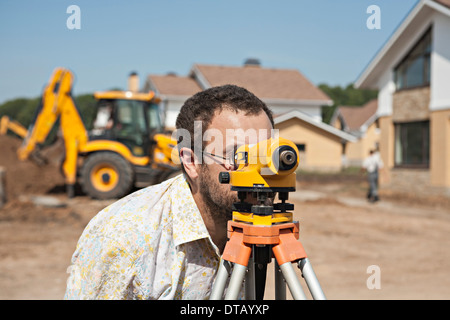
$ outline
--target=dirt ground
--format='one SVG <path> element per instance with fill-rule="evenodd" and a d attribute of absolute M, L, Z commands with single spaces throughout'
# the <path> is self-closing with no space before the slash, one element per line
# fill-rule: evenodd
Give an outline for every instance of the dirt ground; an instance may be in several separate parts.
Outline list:
<path fill-rule="evenodd" d="M 297 192 L 290 194 L 290 200 L 295 206 L 295 216 L 300 222 L 300 238 L 308 254 L 317 276 L 328 299 L 450 299 L 450 199 L 441 197 L 422 197 L 416 194 L 401 193 L 382 188 L 380 202 L 372 205 L 365 200 L 366 184 L 362 176 L 343 180 L 322 178 L 316 179 L 299 177 Z M 53 163 L 41 168 L 30 162 L 18 162 L 15 153 L 19 142 L 9 137 L 0 137 L 0 165 L 7 169 L 8 202 L 0 211 L 0 299 L 62 299 L 65 291 L 68 267 L 78 239 L 89 220 L 100 210 L 113 201 L 97 201 L 81 195 L 68 200 L 64 192 L 62 176 L 58 172 L 59 168 Z M 266 298 L 273 298 L 273 271 L 269 271 Z M 379 283 L 379 288 L 370 289 L 366 283 Z M 56 203 L 48 203 L 49 200 L 60 200 Z"/>

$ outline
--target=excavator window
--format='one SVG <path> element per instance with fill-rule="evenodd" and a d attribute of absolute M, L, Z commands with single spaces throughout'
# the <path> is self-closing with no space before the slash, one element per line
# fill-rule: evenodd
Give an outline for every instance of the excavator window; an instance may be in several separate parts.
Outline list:
<path fill-rule="evenodd" d="M 159 108 L 157 104 L 149 104 L 147 110 L 147 117 L 150 131 L 154 131 L 159 132 L 162 130 L 162 125 L 160 117 L 160 112 Z"/>
<path fill-rule="evenodd" d="M 99 105 L 97 114 L 93 124 L 93 129 L 99 131 L 104 130 L 108 130 L 112 128 L 114 123 L 113 116 L 113 108 L 112 103 L 104 103 L 106 104 Z"/>
<path fill-rule="evenodd" d="M 135 156 L 139 156 L 150 155 L 152 135 L 163 130 L 159 114 L 159 108 L 157 104 L 149 103 L 145 101 L 124 99 L 108 100 L 104 99 L 99 101 L 97 116 L 94 122 L 94 128 L 91 133 L 92 138 L 97 139 L 101 139 L 116 140 L 126 145 Z"/>

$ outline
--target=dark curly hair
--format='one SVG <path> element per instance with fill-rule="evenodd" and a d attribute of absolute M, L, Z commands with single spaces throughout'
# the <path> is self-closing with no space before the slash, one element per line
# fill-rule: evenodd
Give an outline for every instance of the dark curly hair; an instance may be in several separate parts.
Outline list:
<path fill-rule="evenodd" d="M 203 143 L 202 138 L 204 133 L 209 127 L 216 112 L 221 111 L 225 108 L 234 111 L 238 111 L 245 112 L 245 115 L 257 115 L 264 111 L 273 125 L 274 125 L 272 111 L 266 105 L 266 104 L 246 89 L 235 85 L 222 85 L 224 86 L 213 87 L 197 93 L 187 100 L 182 107 L 176 121 L 178 152 L 184 147 L 194 149 L 194 141 L 202 144 L 203 151 Z M 202 129 L 200 138 L 194 136 L 196 121 L 201 121 Z M 190 140 L 185 137 L 190 137 Z"/>

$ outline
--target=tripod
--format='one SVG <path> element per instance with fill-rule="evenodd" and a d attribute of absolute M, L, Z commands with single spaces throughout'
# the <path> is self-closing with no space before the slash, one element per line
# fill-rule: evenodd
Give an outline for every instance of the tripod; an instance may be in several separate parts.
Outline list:
<path fill-rule="evenodd" d="M 320 300 L 326 299 L 313 269 L 299 238 L 299 222 L 292 222 L 292 213 L 286 210 L 293 210 L 293 204 L 284 202 L 288 199 L 288 191 L 284 188 L 250 188 L 235 188 L 241 201 L 233 205 L 233 219 L 228 222 L 228 240 L 221 259 L 217 276 L 212 291 L 210 299 L 215 300 L 222 299 L 227 281 L 231 273 L 225 299 L 230 300 L 237 299 L 242 288 L 242 284 L 245 283 L 245 300 L 263 300 L 267 271 L 267 264 L 271 262 L 272 254 L 275 258 L 275 300 L 286 300 L 286 290 L 285 281 L 289 287 L 292 297 L 296 300 L 305 300 L 306 296 L 292 265 L 295 261 L 301 271 L 313 299 Z M 281 203 L 270 205 L 265 205 L 267 198 L 274 198 L 274 192 L 278 192 Z M 250 194 L 257 199 L 257 205 L 244 202 Z"/>

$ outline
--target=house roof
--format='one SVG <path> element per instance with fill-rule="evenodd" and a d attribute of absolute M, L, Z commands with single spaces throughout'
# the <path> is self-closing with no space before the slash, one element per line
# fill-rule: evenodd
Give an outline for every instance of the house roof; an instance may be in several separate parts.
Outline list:
<path fill-rule="evenodd" d="M 191 74 L 196 77 L 203 89 L 210 87 L 228 84 L 232 84 L 244 87 L 260 98 L 266 100 L 286 100 L 304 102 L 308 102 L 316 104 L 332 104 L 332 100 L 298 71 L 293 69 L 283 69 L 265 68 L 258 66 L 231 66 L 209 65 L 195 64 L 191 70 Z"/>
<path fill-rule="evenodd" d="M 163 95 L 167 96 L 170 95 L 187 96 L 191 96 L 198 92 L 202 90 L 198 83 L 194 79 L 190 77 L 178 76 L 170 74 L 168 75 L 149 75 L 147 79 L 158 93 L 159 95 Z"/>
<path fill-rule="evenodd" d="M 333 127 L 323 122 L 317 121 L 305 113 L 298 110 L 293 110 L 286 113 L 279 115 L 274 118 L 274 124 L 276 125 L 283 122 L 287 121 L 291 119 L 299 119 L 319 128 L 324 131 L 331 134 L 336 136 L 344 140 L 351 142 L 355 142 L 357 141 L 356 137 L 352 135 L 340 130 Z"/>
<path fill-rule="evenodd" d="M 450 0 L 420 0 L 411 10 L 404 19 L 399 26 L 393 33 L 387 41 L 376 54 L 359 76 L 355 83 L 355 88 L 376 88 L 376 83 L 382 72 L 388 67 L 398 62 L 399 61 L 395 61 L 395 48 L 399 46 L 409 46 L 408 41 L 413 40 L 417 41 L 421 36 L 425 30 L 421 30 L 415 22 L 418 21 L 422 21 L 428 17 L 430 12 L 437 11 L 450 17 Z"/>
<path fill-rule="evenodd" d="M 344 123 L 344 129 L 346 130 L 353 131 L 360 130 L 363 125 L 368 125 L 375 120 L 376 116 L 376 112 L 378 107 L 378 99 L 373 99 L 360 107 L 340 106 L 337 110 L 337 116 L 340 116 Z"/>
<path fill-rule="evenodd" d="M 440 3 L 440 4 L 449 8 L 450 8 L 450 0 L 434 0 L 435 2 Z"/>

